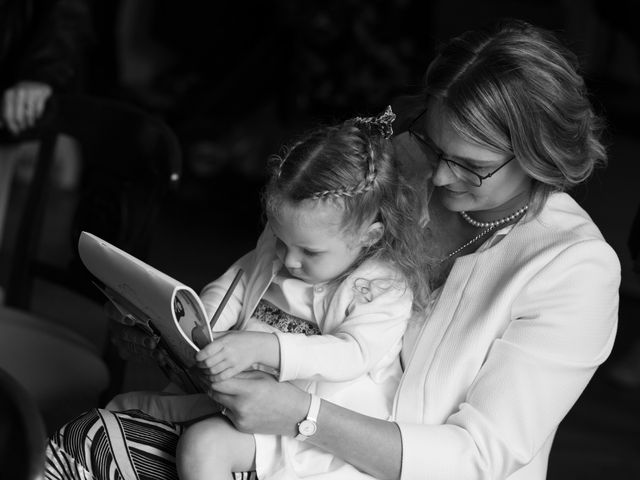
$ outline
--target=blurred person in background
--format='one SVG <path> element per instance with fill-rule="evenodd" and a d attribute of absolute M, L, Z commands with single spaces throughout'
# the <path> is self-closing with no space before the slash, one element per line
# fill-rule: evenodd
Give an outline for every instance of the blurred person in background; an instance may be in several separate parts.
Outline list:
<path fill-rule="evenodd" d="M 37 145 L 33 142 L 17 143 L 16 139 L 22 132 L 34 126 L 45 110 L 47 102 L 53 93 L 78 91 L 81 87 L 85 48 L 92 42 L 90 4 L 85 0 L 0 0 L 0 89 L 1 93 L 0 116 L 0 242 L 2 241 L 4 220 L 12 181 L 17 163 L 34 159 Z M 72 164 L 60 165 L 59 182 L 68 186 L 74 182 L 76 166 Z"/>

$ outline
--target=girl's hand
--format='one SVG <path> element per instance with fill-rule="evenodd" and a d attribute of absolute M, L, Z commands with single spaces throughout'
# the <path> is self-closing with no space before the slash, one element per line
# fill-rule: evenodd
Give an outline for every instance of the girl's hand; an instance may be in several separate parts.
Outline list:
<path fill-rule="evenodd" d="M 233 378 L 212 384 L 210 395 L 217 402 L 226 407 L 225 414 L 240 432 L 295 436 L 297 432 L 297 425 L 306 415 L 309 405 L 310 397 L 308 393 L 287 382 L 280 383 L 270 374 L 259 371 L 241 372 Z"/>
<path fill-rule="evenodd" d="M 218 332 L 213 334 L 213 341 L 200 350 L 195 357 L 198 365 L 204 372 L 211 382 L 217 382 L 228 379 L 243 371 L 251 369 L 256 364 L 260 364 L 274 368 L 279 368 L 279 344 L 276 336 L 272 333 L 244 331 L 228 331 L 226 332 Z"/>
<path fill-rule="evenodd" d="M 52 93 L 52 88 L 48 85 L 42 82 L 22 81 L 5 90 L 2 100 L 2 108 L 1 114 L 2 122 L 13 134 L 17 134 L 26 129 L 33 126 L 43 113 L 46 102 Z"/>

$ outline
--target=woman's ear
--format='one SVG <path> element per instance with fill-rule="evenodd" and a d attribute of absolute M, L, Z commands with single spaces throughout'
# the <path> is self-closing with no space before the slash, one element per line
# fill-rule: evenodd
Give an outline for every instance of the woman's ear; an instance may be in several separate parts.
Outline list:
<path fill-rule="evenodd" d="M 374 222 L 368 227 L 361 237 L 361 242 L 360 242 L 363 247 L 370 247 L 376 244 L 382 237 L 384 233 L 384 225 L 380 222 Z"/>

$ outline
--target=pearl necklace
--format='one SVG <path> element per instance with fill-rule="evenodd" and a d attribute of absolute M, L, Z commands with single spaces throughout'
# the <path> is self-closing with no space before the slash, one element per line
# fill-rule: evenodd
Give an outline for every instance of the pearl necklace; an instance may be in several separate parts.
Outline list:
<path fill-rule="evenodd" d="M 454 250 L 438 261 L 438 263 L 442 263 L 458 254 L 459 253 L 482 238 L 498 226 L 509 222 L 523 215 L 528 210 L 528 203 L 512 214 L 495 221 L 489 222 L 480 222 L 473 219 L 464 211 L 459 212 L 463 218 L 463 219 L 473 226 L 479 228 L 485 228 L 485 229 L 469 240 Z"/>
<path fill-rule="evenodd" d="M 493 230 L 496 226 L 490 226 L 462 245 L 448 254 L 443 258 L 438 261 L 438 264 L 442 263 L 453 257 L 462 251 L 469 246 L 473 244 L 480 239 Z"/>
<path fill-rule="evenodd" d="M 475 227 L 480 228 L 493 228 L 509 222 L 517 218 L 522 215 L 526 212 L 528 208 L 528 203 L 522 207 L 511 214 L 507 216 L 497 220 L 488 222 L 481 222 L 474 219 L 469 216 L 466 211 L 461 211 L 460 214 L 465 221 Z"/>

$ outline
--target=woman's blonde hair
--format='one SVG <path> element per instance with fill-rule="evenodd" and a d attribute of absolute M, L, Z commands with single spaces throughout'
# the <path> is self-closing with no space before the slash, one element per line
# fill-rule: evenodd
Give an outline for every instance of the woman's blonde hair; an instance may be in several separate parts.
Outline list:
<path fill-rule="evenodd" d="M 565 191 L 587 179 L 598 165 L 606 163 L 607 153 L 600 139 L 604 123 L 594 112 L 585 87 L 584 78 L 579 74 L 577 57 L 561 44 L 553 33 L 518 20 L 508 19 L 500 21 L 490 29 L 467 32 L 451 40 L 443 46 L 428 68 L 425 78 L 427 101 L 440 101 L 452 126 L 462 137 L 491 149 L 516 155 L 516 160 L 533 180 L 533 189 L 530 206 L 530 212 L 538 212 L 552 191 Z"/>

